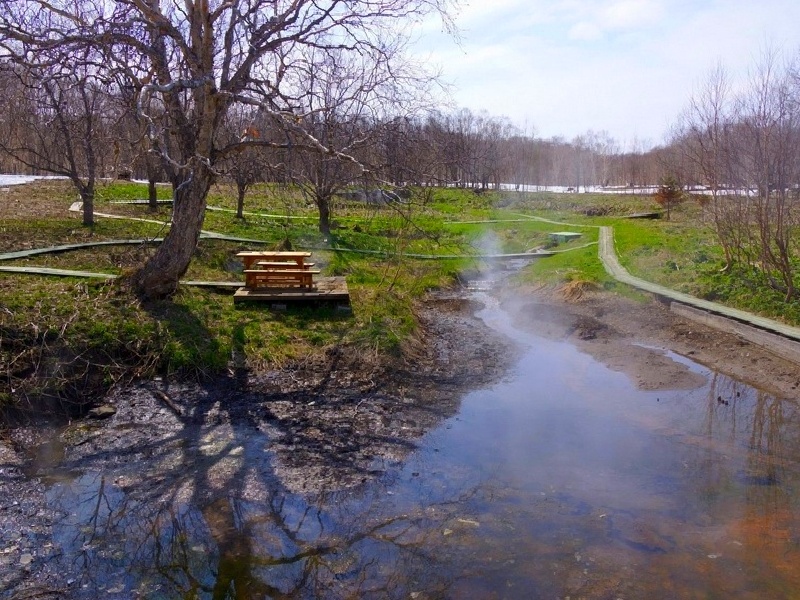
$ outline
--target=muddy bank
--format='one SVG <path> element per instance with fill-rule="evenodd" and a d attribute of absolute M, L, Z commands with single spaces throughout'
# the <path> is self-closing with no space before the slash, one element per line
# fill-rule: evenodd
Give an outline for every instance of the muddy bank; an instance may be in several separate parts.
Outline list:
<path fill-rule="evenodd" d="M 63 467 L 89 468 L 135 461 L 149 457 L 148 446 L 179 439 L 185 430 L 197 429 L 201 431 L 224 426 L 249 427 L 264 433 L 280 459 L 279 473 L 285 486 L 294 491 L 309 491 L 357 484 L 366 474 L 373 474 L 376 457 L 388 464 L 402 459 L 420 435 L 457 411 L 462 393 L 498 378 L 513 359 L 515 348 L 473 316 L 476 306 L 462 299 L 432 297 L 420 315 L 422 330 L 403 360 L 382 361 L 334 347 L 322 358 L 291 365 L 282 370 L 253 375 L 244 373 L 202 384 L 171 383 L 160 379 L 111 392 L 93 416 L 56 432 L 63 445 L 57 453 Z M 13 469 L 25 464 L 35 471 L 29 459 L 53 436 L 53 428 L 30 426 L 7 431 L 4 463 Z"/>
<path fill-rule="evenodd" d="M 504 295 L 503 304 L 526 328 L 546 337 L 567 340 L 616 371 L 624 372 L 641 390 L 690 389 L 703 384 L 702 378 L 679 361 L 682 356 L 777 396 L 787 398 L 797 397 L 800 384 L 800 372 L 795 364 L 734 335 L 724 333 L 678 316 L 670 311 L 667 305 L 654 300 L 642 302 L 595 290 L 586 290 L 577 295 L 565 294 L 563 289 L 541 288 L 527 288 L 509 291 Z"/>

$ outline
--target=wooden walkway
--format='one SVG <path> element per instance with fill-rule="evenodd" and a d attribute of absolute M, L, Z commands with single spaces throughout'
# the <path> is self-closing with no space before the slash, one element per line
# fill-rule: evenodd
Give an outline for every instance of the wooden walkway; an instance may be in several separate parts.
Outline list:
<path fill-rule="evenodd" d="M 757 345 L 761 346 L 800 365 L 800 329 L 767 318 L 709 301 L 697 298 L 633 276 L 620 264 L 615 250 L 612 227 L 604 226 L 600 229 L 599 248 L 599 256 L 607 272 L 618 281 L 636 288 L 673 301 L 671 310 L 682 316 L 705 324 L 714 328 L 738 335 Z"/>

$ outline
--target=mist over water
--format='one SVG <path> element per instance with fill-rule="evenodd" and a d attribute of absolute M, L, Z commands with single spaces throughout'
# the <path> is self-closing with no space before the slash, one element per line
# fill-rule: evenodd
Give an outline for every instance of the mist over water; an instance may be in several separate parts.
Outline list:
<path fill-rule="evenodd" d="M 498 281 L 504 276 L 502 263 L 499 259 L 490 257 L 499 255 L 503 253 L 501 242 L 494 232 L 487 229 L 481 235 L 472 245 L 473 253 L 484 258 L 477 261 L 477 270 L 468 274 L 466 285 L 467 289 L 475 292 L 490 291 Z"/>

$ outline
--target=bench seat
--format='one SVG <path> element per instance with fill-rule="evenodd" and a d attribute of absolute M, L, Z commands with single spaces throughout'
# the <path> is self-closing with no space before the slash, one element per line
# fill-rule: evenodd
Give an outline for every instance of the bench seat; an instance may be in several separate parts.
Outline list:
<path fill-rule="evenodd" d="M 263 269 L 247 269 L 243 271 L 246 274 L 271 274 L 275 275 L 288 274 L 319 274 L 321 270 L 303 269 L 299 269 L 295 268 L 291 269 L 276 268 L 278 269 L 265 268 Z"/>
<path fill-rule="evenodd" d="M 259 261 L 254 264 L 258 267 L 281 269 L 298 269 L 299 267 L 297 262 L 291 261 Z M 315 266 L 315 263 L 311 262 L 304 262 L 301 268 L 306 269 Z"/>
<path fill-rule="evenodd" d="M 265 287 L 288 287 L 313 288 L 313 275 L 319 273 L 319 270 L 296 269 L 249 269 L 244 271 L 245 277 L 245 285 L 247 288 L 254 289 Z"/>

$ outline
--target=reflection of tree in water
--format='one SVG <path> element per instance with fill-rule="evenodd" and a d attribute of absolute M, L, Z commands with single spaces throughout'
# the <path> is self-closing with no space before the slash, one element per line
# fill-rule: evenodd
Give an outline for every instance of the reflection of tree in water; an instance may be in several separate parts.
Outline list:
<path fill-rule="evenodd" d="M 749 550 L 748 555 L 749 570 L 754 573 L 780 574 L 778 581 L 797 590 L 800 585 L 800 574 L 796 567 L 800 558 L 800 540 L 795 533 L 800 525 L 800 511 L 792 495 L 793 481 L 798 445 L 798 422 L 796 406 L 793 402 L 783 401 L 762 392 L 757 392 L 752 415 L 746 467 L 740 481 L 744 486 L 744 511 L 733 527 L 737 537 Z"/>
<path fill-rule="evenodd" d="M 387 597 L 407 597 L 409 581 L 416 580 L 427 589 L 446 588 L 446 574 L 437 571 L 437 562 L 430 550 L 436 546 L 430 536 L 442 534 L 426 517 L 403 515 L 378 519 L 357 514 L 335 514 L 336 523 L 328 533 L 324 524 L 332 517 L 315 508 L 308 510 L 304 518 L 295 522 L 294 509 L 283 512 L 274 509 L 285 502 L 276 498 L 267 505 L 223 498 L 210 504 L 202 512 L 162 513 L 149 523 L 150 527 L 139 531 L 138 551 L 129 568 L 134 582 L 148 581 L 144 592 L 163 593 L 168 597 L 209 597 L 215 600 L 294 597 L 360 597 L 371 594 Z M 305 518 L 314 521 L 315 527 L 304 523 Z"/>
<path fill-rule="evenodd" d="M 762 485 L 775 483 L 781 480 L 787 461 L 800 450 L 800 414 L 795 404 L 750 387 L 723 375 L 714 374 L 708 391 L 703 418 L 702 432 L 706 440 L 713 443 L 708 447 L 715 450 L 717 440 L 732 445 L 737 456 L 743 457 L 746 464 L 743 468 L 751 483 Z"/>
<path fill-rule="evenodd" d="M 722 375 L 713 375 L 705 406 L 702 430 L 703 436 L 697 446 L 697 464 L 702 465 L 694 481 L 707 504 L 708 513 L 726 525 L 743 562 L 737 571 L 742 577 L 785 584 L 789 579 L 800 585 L 800 576 L 792 566 L 800 559 L 800 543 L 791 536 L 800 523 L 800 512 L 791 492 L 797 483 L 797 457 L 800 453 L 800 413 L 795 402 L 782 399 L 742 384 Z"/>
<path fill-rule="evenodd" d="M 685 466 L 691 475 L 687 480 L 687 503 L 696 502 L 703 513 L 722 519 L 730 518 L 736 510 L 750 509 L 769 512 L 774 509 L 796 477 L 793 457 L 800 455 L 800 414 L 795 403 L 781 399 L 720 374 L 713 374 L 705 399 L 699 412 L 699 426 L 696 433 L 682 436 L 690 448 L 690 457 Z M 693 410 L 694 404 L 686 409 Z"/>
<path fill-rule="evenodd" d="M 378 483 L 341 495 L 323 495 L 308 501 L 285 490 L 272 474 L 265 436 L 241 424 L 229 429 L 229 437 L 221 442 L 188 427 L 152 453 L 151 462 L 129 475 L 85 474 L 72 483 L 53 487 L 51 502 L 66 514 L 55 530 L 69 571 L 78 573 L 78 581 L 73 587 L 75 597 L 131 598 L 133 593 L 148 598 L 201 598 L 224 599 L 300 597 L 406 597 L 416 589 L 445 590 L 450 584 L 450 573 L 437 558 L 443 521 L 451 518 L 464 498 L 458 497 L 398 511 L 395 501 Z M 166 470 L 162 462 L 174 453 L 176 444 L 185 452 L 184 460 Z"/>

